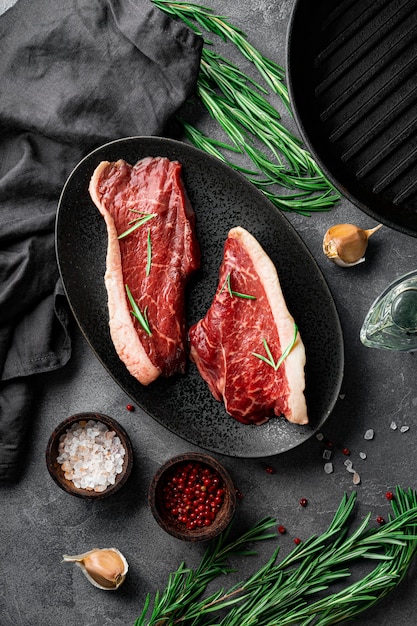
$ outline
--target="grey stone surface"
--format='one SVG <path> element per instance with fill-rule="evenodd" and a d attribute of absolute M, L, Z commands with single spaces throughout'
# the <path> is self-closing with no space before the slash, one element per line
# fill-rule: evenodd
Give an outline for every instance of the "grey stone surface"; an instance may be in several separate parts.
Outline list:
<path fill-rule="evenodd" d="M 171 456 L 194 448 L 170 433 L 138 408 L 132 414 L 125 409 L 129 400 L 103 368 L 74 324 L 74 355 L 66 368 L 39 378 L 38 400 L 33 409 L 33 421 L 21 480 L 15 485 L 1 486 L 0 549 L 0 626 L 127 626 L 133 623 L 143 606 L 146 594 L 164 588 L 169 573 L 185 560 L 189 566 L 197 565 L 204 546 L 183 543 L 164 533 L 155 522 L 147 505 L 147 490 L 152 476 L 160 465 Z M 416 239 L 383 227 L 372 241 L 366 262 L 352 269 L 340 269 L 325 258 L 321 250 L 323 234 L 334 223 L 351 222 L 365 228 L 372 226 L 371 220 L 345 199 L 334 210 L 309 217 L 287 215 L 318 262 L 336 301 L 345 337 L 345 373 L 340 398 L 326 427 L 326 436 L 352 452 L 350 458 L 362 481 L 355 486 L 338 444 L 332 459 L 333 472 L 325 473 L 321 445 L 315 438 L 283 455 L 265 459 L 245 460 L 220 456 L 244 497 L 237 503 L 236 528 L 244 528 L 265 516 L 274 516 L 288 531 L 277 539 L 282 556 L 292 549 L 295 536 L 303 539 L 324 531 L 345 492 L 358 491 L 358 520 L 370 511 L 374 521 L 378 515 L 388 516 L 389 507 L 384 493 L 398 485 L 416 488 L 417 397 L 416 356 L 368 349 L 359 344 L 359 328 L 372 301 L 391 279 L 416 267 Z M 61 491 L 51 479 L 45 465 L 45 450 L 49 436 L 54 427 L 69 414 L 91 410 L 105 413 L 118 419 L 129 433 L 135 450 L 135 465 L 128 484 L 113 497 L 94 503 L 76 499 Z M 207 4 L 247 32 L 253 44 L 280 64 L 285 64 L 285 38 L 292 0 L 262 0 L 227 3 L 214 0 Z M 114 594 L 91 587 L 78 568 L 62 561 L 62 554 L 83 552 L 93 547 L 117 547 L 127 557 L 130 568 L 125 584 Z M 402 624 L 414 626 L 417 601 L 414 564 L 403 584 L 384 601 L 356 621 L 362 626 Z M 238 563 L 239 572 L 223 584 L 242 579 L 265 561 L 276 544 L 266 543 L 259 548 L 259 556 Z M 217 131 L 208 116 L 200 122 L 214 135 Z M 296 130 L 289 115 L 283 114 L 284 123 Z M 373 440 L 363 438 L 367 429 L 374 429 Z M 308 498 L 308 507 L 301 508 L 299 498 Z M 389 426 L 393 421 L 399 426 L 395 431 Z M 409 426 L 408 432 L 401 432 L 401 426 Z M 266 472 L 266 466 L 272 466 L 274 473 Z"/>

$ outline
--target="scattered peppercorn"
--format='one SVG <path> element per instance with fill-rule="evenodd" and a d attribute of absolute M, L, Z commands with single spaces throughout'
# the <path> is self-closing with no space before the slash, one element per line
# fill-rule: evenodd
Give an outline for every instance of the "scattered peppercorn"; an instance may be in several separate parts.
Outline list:
<path fill-rule="evenodd" d="M 135 410 L 133 405 L 131 404 L 127 404 L 126 407 L 127 410 L 131 412 L 133 412 Z"/>
<path fill-rule="evenodd" d="M 297 546 L 298 545 L 301 543 L 301 539 L 297 537 L 295 539 L 294 537 L 294 542 Z"/>
<path fill-rule="evenodd" d="M 307 499 L 305 498 L 301 498 L 299 502 L 299 503 L 302 507 L 306 507 L 308 503 Z"/>
<path fill-rule="evenodd" d="M 271 466 L 266 466 L 265 469 L 266 472 L 270 474 L 274 474 L 275 473 L 275 469 Z"/>
<path fill-rule="evenodd" d="M 235 488 L 236 497 L 240 500 L 242 500 L 244 496 L 243 497 L 243 493 L 240 490 L 236 489 Z"/>
<path fill-rule="evenodd" d="M 281 526 L 278 526 L 278 531 L 280 534 L 284 534 L 286 533 L 286 529 L 283 525 L 279 525 Z"/>
<path fill-rule="evenodd" d="M 349 456 L 350 455 L 350 451 L 349 448 L 345 447 L 342 449 L 342 453 L 346 456 Z"/>
<path fill-rule="evenodd" d="M 377 523 L 380 524 L 384 524 L 385 522 L 384 518 L 382 516 L 378 516 L 376 519 Z"/>
<path fill-rule="evenodd" d="M 391 501 L 392 499 L 393 501 L 394 495 L 391 491 L 387 491 L 389 492 L 386 492 L 386 499 Z"/>

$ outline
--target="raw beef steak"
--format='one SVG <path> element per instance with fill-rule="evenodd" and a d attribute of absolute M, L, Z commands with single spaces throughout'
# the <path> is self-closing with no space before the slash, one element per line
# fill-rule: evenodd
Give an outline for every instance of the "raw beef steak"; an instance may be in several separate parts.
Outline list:
<path fill-rule="evenodd" d="M 91 198 L 105 219 L 108 235 L 105 281 L 108 297 L 109 321 L 111 337 L 118 355 L 133 376 L 146 386 L 160 375 L 168 376 L 185 371 L 186 360 L 185 285 L 190 274 L 199 267 L 200 253 L 195 233 L 195 216 L 181 178 L 181 163 L 161 157 L 149 157 L 141 160 L 133 166 L 123 161 L 99 163 L 93 175 L 89 187 Z M 143 324 L 131 313 L 136 308 L 128 298 L 128 289 L 137 307 L 136 313 L 144 318 Z M 127 235 L 119 237 L 136 224 L 141 224 Z"/>
<path fill-rule="evenodd" d="M 213 301 L 205 317 L 190 328 L 191 357 L 215 398 L 224 401 L 226 411 L 237 420 L 246 424 L 261 424 L 271 417 L 283 415 L 291 422 L 305 425 L 308 421 L 306 403 L 304 395 L 305 381 L 305 349 L 293 319 L 288 310 L 283 296 L 275 266 L 254 237 L 240 226 L 229 231 L 220 270 L 218 287 Z M 276 367 L 281 356 L 290 347 L 290 351 L 280 365 Z"/>

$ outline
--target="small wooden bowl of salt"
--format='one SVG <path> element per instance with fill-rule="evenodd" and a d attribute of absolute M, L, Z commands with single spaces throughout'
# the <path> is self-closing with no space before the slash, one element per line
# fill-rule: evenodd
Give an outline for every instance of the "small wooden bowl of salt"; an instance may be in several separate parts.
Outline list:
<path fill-rule="evenodd" d="M 67 418 L 57 426 L 51 435 L 46 450 L 46 462 L 48 471 L 55 482 L 66 492 L 81 498 L 90 499 L 99 499 L 115 493 L 125 484 L 131 472 L 133 460 L 133 452 L 131 442 L 124 428 L 114 419 L 106 415 L 98 413 L 79 413 Z"/>

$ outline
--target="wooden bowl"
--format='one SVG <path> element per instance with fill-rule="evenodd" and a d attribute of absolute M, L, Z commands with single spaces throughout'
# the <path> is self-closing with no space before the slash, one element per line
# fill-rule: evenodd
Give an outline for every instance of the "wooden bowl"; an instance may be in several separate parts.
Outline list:
<path fill-rule="evenodd" d="M 67 418 L 57 426 L 50 436 L 46 451 L 46 460 L 47 468 L 51 476 L 58 486 L 68 493 L 75 496 L 86 499 L 101 499 L 115 493 L 125 484 L 131 472 L 133 461 L 133 449 L 129 438 L 123 427 L 114 419 L 106 415 L 98 413 L 87 412 L 73 415 Z M 116 475 L 116 479 L 114 484 L 107 486 L 105 490 L 100 492 L 83 488 L 77 488 L 70 479 L 65 478 L 63 469 L 57 460 L 60 437 L 70 429 L 72 425 L 78 422 L 92 420 L 103 423 L 110 431 L 114 431 L 121 441 L 125 450 L 122 472 Z"/>
<path fill-rule="evenodd" d="M 192 542 L 207 541 L 220 534 L 229 524 L 233 518 L 236 507 L 236 491 L 230 476 L 224 467 L 212 457 L 204 454 L 194 453 L 187 453 L 173 457 L 161 466 L 155 475 L 149 487 L 148 500 L 151 510 L 158 524 L 169 534 L 179 539 Z M 166 504 L 166 492 L 170 489 L 169 485 L 172 484 L 172 478 L 180 471 L 185 471 L 186 466 L 197 466 L 213 473 L 219 478 L 219 486 L 223 492 L 222 501 L 213 520 L 207 525 L 188 528 L 185 522 L 178 520 L 177 515 L 173 514 Z"/>

